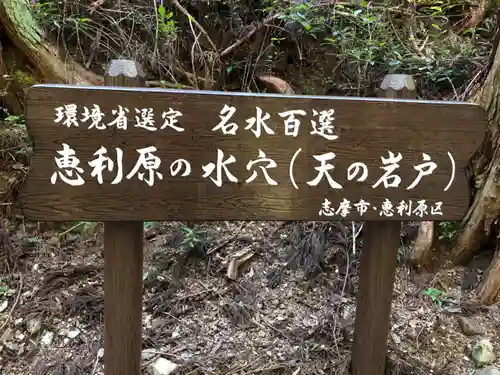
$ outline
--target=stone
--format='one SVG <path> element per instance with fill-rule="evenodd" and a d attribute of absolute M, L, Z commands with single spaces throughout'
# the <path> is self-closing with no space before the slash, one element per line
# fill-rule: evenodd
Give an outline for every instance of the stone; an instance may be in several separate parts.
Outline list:
<path fill-rule="evenodd" d="M 17 355 L 17 354 L 20 350 L 20 345 L 17 344 L 12 342 L 7 342 L 9 343 L 5 343 L 5 347 L 12 353 Z"/>
<path fill-rule="evenodd" d="M 67 333 L 67 337 L 72 339 L 73 338 L 77 337 L 80 333 L 80 331 L 77 327 L 76 329 L 68 331 Z"/>
<path fill-rule="evenodd" d="M 3 333 L 1 337 L 0 338 L 0 343 L 5 343 L 9 341 L 13 340 L 14 336 L 14 332 L 11 328 L 7 328 Z"/>
<path fill-rule="evenodd" d="M 45 346 L 50 346 L 52 342 L 54 337 L 54 333 L 49 331 L 45 331 L 41 338 L 41 344 Z"/>
<path fill-rule="evenodd" d="M 8 305 L 8 300 L 4 300 L 0 305 L 0 312 L 4 312 L 7 309 Z"/>
<path fill-rule="evenodd" d="M 35 319 L 31 319 L 33 320 L 28 320 L 26 324 L 26 328 L 29 333 L 33 335 L 38 333 L 41 329 L 41 325 L 42 326 L 40 321 Z"/>
<path fill-rule="evenodd" d="M 178 365 L 162 357 L 160 357 L 153 363 L 151 367 L 152 369 L 152 375 L 169 375 L 171 374 L 177 369 Z"/>
<path fill-rule="evenodd" d="M 489 340 L 484 339 L 475 344 L 472 350 L 472 357 L 475 363 L 480 366 L 484 366 L 489 364 L 493 362 L 496 358 L 494 351 L 493 346 Z"/>
<path fill-rule="evenodd" d="M 156 353 L 156 350 L 154 349 L 143 349 L 141 353 L 141 358 L 143 361 L 147 361 L 150 360 L 155 357 Z"/>
<path fill-rule="evenodd" d="M 476 370 L 473 375 L 500 375 L 500 370 L 492 366 L 488 366 L 488 367 Z"/>
<path fill-rule="evenodd" d="M 468 336 L 480 335 L 484 335 L 485 331 L 473 320 L 465 317 L 459 317 L 458 320 L 460 326 L 463 333 Z"/>

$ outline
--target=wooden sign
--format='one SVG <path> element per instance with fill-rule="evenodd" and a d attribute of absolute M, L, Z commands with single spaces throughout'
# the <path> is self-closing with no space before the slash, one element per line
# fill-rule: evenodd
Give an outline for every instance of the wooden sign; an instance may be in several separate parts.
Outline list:
<path fill-rule="evenodd" d="M 59 85 L 35 85 L 29 91 L 27 97 L 27 117 L 28 131 L 34 143 L 34 155 L 30 172 L 20 193 L 25 215 L 34 220 L 108 220 L 437 220 L 461 219 L 468 209 L 471 193 L 466 171 L 470 158 L 479 147 L 487 127 L 485 110 L 473 104 L 455 102 L 274 95 L 108 87 L 90 87 Z"/>

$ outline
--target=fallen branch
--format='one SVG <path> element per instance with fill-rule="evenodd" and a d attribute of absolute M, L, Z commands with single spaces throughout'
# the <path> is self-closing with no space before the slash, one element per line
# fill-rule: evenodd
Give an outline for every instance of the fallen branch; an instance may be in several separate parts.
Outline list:
<path fill-rule="evenodd" d="M 253 257 L 256 254 L 249 248 L 245 248 L 236 253 L 231 255 L 231 258 L 227 270 L 227 277 L 232 280 L 236 280 L 238 275 L 238 271 L 241 265 L 243 264 Z"/>
<path fill-rule="evenodd" d="M 248 27 L 247 32 L 244 37 L 231 45 L 224 50 L 220 54 L 220 58 L 226 57 L 236 50 L 239 47 L 246 42 L 258 31 L 263 28 L 268 26 L 275 20 L 281 16 L 281 14 L 276 14 L 266 18 L 262 23 L 253 24 Z"/>
<path fill-rule="evenodd" d="M 246 225 L 248 223 L 244 222 L 243 222 L 233 235 L 221 244 L 207 251 L 206 254 L 207 256 L 212 254 L 222 249 L 223 248 L 237 237 L 241 231 Z"/>
<path fill-rule="evenodd" d="M 150 81 L 146 81 L 146 86 L 149 87 L 168 88 L 179 89 L 196 90 L 196 88 L 191 86 L 176 84 L 164 81 L 158 80 L 148 80 Z"/>

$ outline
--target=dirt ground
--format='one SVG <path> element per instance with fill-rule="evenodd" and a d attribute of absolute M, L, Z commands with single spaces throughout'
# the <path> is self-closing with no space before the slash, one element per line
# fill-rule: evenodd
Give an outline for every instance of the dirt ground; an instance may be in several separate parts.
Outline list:
<path fill-rule="evenodd" d="M 358 274 L 357 268 L 362 239 L 359 234 L 360 224 L 313 222 L 304 223 L 258 222 L 217 222 L 191 225 L 191 230 L 182 227 L 180 223 L 146 223 L 143 308 L 143 353 L 143 374 L 149 374 L 153 362 L 160 356 L 180 365 L 177 374 L 212 374 L 229 375 L 270 374 L 348 374 Z M 102 224 L 79 223 L 67 230 L 27 224 L 0 232 L 3 274 L 0 281 L 0 374 L 5 375 L 103 375 L 103 281 Z M 500 306 L 481 307 L 470 303 L 471 294 L 481 274 L 481 269 L 443 269 L 436 274 L 416 275 L 405 265 L 405 255 L 408 250 L 410 227 L 402 230 L 402 244 L 394 294 L 389 341 L 388 375 L 424 374 L 461 375 L 471 374 L 475 367 L 470 355 L 472 346 L 482 337 L 488 337 L 499 352 Z M 254 255 L 240 267 L 236 281 L 228 280 L 226 273 L 231 255 L 244 249 Z M 483 330 L 483 334 L 468 336 L 461 331 L 458 317 L 469 317 Z"/>

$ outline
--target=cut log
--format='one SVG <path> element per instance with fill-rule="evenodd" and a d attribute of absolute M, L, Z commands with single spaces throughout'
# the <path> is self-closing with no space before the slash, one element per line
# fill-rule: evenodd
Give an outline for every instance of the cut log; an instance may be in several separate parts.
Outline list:
<path fill-rule="evenodd" d="M 257 79 L 263 83 L 270 92 L 283 94 L 290 95 L 294 95 L 295 93 L 292 87 L 285 81 L 280 78 L 270 75 L 261 74 L 256 76 Z"/>

